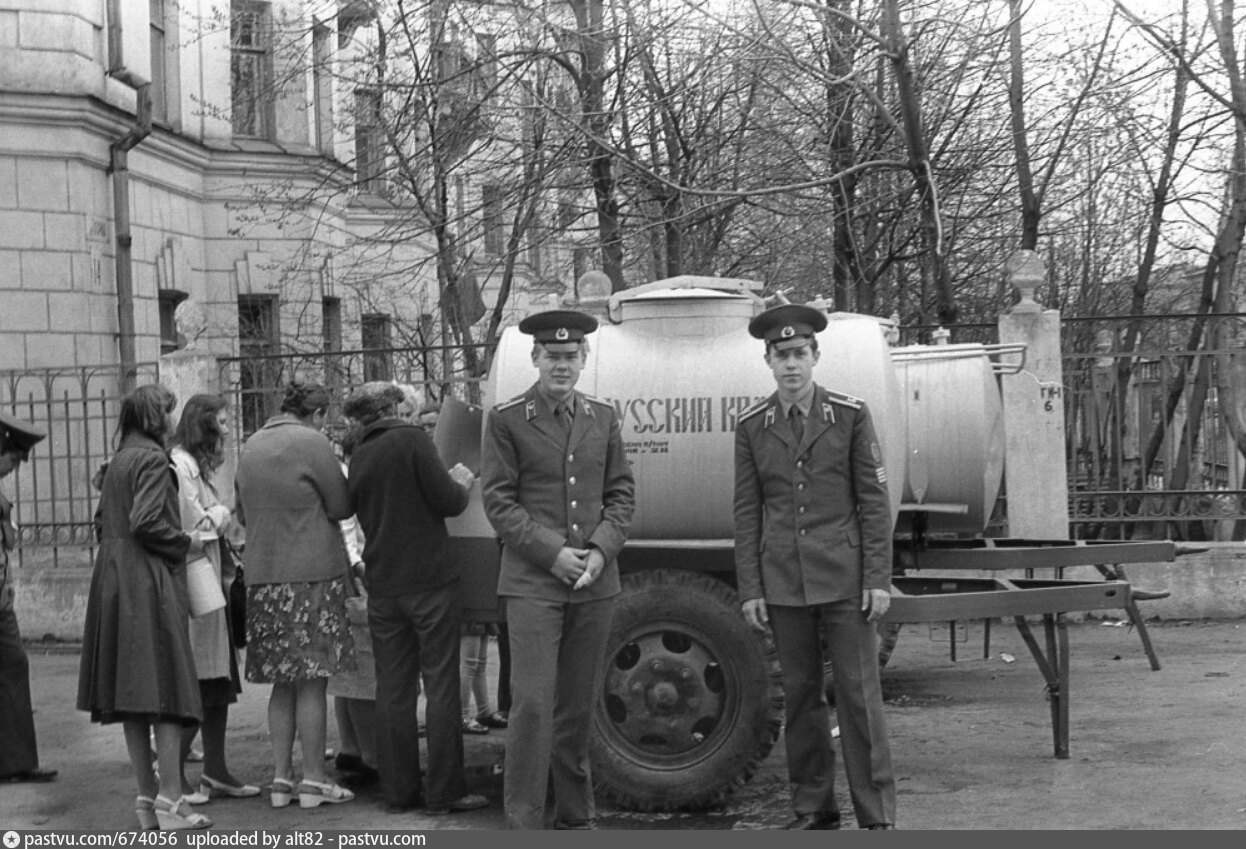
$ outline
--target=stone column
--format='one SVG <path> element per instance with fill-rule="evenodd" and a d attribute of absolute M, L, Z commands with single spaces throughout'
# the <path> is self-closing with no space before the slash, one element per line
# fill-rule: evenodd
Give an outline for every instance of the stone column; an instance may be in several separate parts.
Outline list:
<path fill-rule="evenodd" d="M 1010 257 L 1005 267 L 1011 284 L 1021 293 L 1019 302 L 999 316 L 999 339 L 1002 344 L 1023 343 L 1026 347 L 1024 370 L 1001 378 L 1005 436 L 1005 479 L 1009 537 L 1036 539 L 1069 539 L 1069 531 L 1064 404 L 1059 311 L 1042 308 L 1033 298 L 1034 291 L 1045 279 L 1045 267 L 1040 257 L 1031 250 L 1019 250 Z"/>

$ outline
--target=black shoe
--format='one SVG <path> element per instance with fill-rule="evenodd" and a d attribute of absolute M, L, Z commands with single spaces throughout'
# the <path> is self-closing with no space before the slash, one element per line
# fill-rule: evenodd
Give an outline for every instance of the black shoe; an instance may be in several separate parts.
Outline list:
<path fill-rule="evenodd" d="M 361 770 L 364 765 L 364 761 L 360 755 L 351 753 L 339 752 L 334 759 L 335 768 L 340 771 L 351 772 L 356 772 Z"/>
<path fill-rule="evenodd" d="M 48 782 L 55 780 L 58 774 L 58 770 L 52 770 L 40 768 L 35 768 L 27 771 L 0 776 L 0 783 L 25 783 Z"/>
<path fill-rule="evenodd" d="M 425 812 L 430 815 L 444 815 L 450 813 L 460 813 L 479 809 L 489 805 L 489 800 L 484 796 L 476 794 L 469 794 L 441 805 L 430 806 Z"/>
<path fill-rule="evenodd" d="M 494 711 L 490 713 L 482 713 L 477 715 L 476 719 L 479 723 L 487 728 L 498 729 L 504 729 L 508 727 L 508 718 L 498 711 Z"/>
<path fill-rule="evenodd" d="M 832 812 L 821 811 L 798 815 L 794 820 L 784 827 L 784 830 L 838 830 L 840 826 L 840 814 Z"/>
<path fill-rule="evenodd" d="M 867 827 L 867 830 L 895 830 L 895 826 L 893 824 L 885 823 L 875 823 Z"/>
<path fill-rule="evenodd" d="M 354 790 L 366 788 L 374 786 L 379 782 L 379 772 L 366 764 L 363 764 L 360 769 L 354 772 L 343 776 L 340 782 L 342 785 Z"/>

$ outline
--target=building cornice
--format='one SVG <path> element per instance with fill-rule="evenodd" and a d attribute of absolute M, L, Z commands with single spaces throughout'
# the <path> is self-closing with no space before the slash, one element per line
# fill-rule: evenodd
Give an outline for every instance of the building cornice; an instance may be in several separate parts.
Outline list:
<path fill-rule="evenodd" d="M 38 149 L 12 147 L 13 132 L 0 134 L 0 152 L 34 158 L 72 159 L 104 170 L 109 166 L 109 145 L 124 136 L 133 126 L 133 117 L 95 97 L 20 93 L 0 90 L 0 127 L 37 127 L 47 131 L 41 137 L 46 143 Z M 155 157 L 169 165 L 198 172 L 204 180 L 216 182 L 233 178 L 252 184 L 269 180 L 290 180 L 293 176 L 301 182 L 336 183 L 344 192 L 353 178 L 349 168 L 310 149 L 285 147 L 272 143 L 251 140 L 202 143 L 157 125 L 133 152 Z M 95 143 L 72 139 L 78 133 Z"/>

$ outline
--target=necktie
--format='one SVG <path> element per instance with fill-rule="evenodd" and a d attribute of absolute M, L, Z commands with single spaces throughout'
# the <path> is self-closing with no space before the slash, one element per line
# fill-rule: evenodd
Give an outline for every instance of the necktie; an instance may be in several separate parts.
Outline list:
<path fill-rule="evenodd" d="M 570 434 L 573 420 L 570 408 L 565 404 L 558 404 L 555 410 L 555 414 L 560 424 L 566 433 Z"/>
<path fill-rule="evenodd" d="M 797 444 L 799 445 L 803 438 L 803 417 L 797 405 L 793 404 L 789 410 L 789 418 L 792 430 Z"/>

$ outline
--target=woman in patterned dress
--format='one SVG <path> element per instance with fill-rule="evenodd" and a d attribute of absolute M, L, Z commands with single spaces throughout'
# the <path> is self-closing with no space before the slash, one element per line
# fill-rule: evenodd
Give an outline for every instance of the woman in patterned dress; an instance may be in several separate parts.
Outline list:
<path fill-rule="evenodd" d="M 275 775 L 269 792 L 273 807 L 287 806 L 297 792 L 301 808 L 350 801 L 354 794 L 328 779 L 324 761 L 327 713 L 326 683 L 333 674 L 356 668 L 354 648 L 346 616 L 349 565 L 338 522 L 352 515 L 346 481 L 328 438 L 321 433 L 331 398 L 321 384 L 295 382 L 287 387 L 280 413 L 267 421 L 244 445 L 236 477 L 237 514 L 246 531 L 247 603 L 247 652 L 245 677 L 249 682 L 273 684 L 268 709 L 269 732 L 273 750 Z M 296 732 L 301 744 L 303 776 L 300 783 L 294 783 L 293 745 Z"/>

